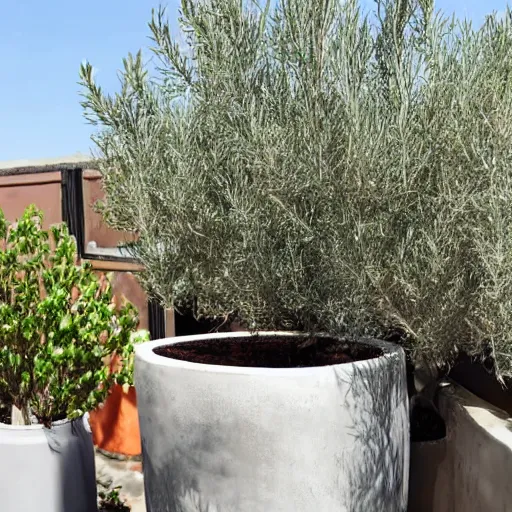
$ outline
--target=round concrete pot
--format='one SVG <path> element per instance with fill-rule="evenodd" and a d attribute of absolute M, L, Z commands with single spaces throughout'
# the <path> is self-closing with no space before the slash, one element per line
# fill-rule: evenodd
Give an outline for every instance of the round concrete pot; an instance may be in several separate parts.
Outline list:
<path fill-rule="evenodd" d="M 80 420 L 56 422 L 50 430 L 40 425 L 20 426 L 0 424 L 0 511 L 5 512 L 97 512 L 97 500 L 95 476 L 94 451 L 91 434 L 82 417 Z"/>
<path fill-rule="evenodd" d="M 409 428 L 404 353 L 399 347 L 377 341 L 363 342 L 382 349 L 382 356 L 368 360 L 329 366 L 298 368 L 274 368 L 219 366 L 172 359 L 156 354 L 154 349 L 184 342 L 239 338 L 241 344 L 255 334 L 238 333 L 179 337 L 142 344 L 136 348 L 135 376 L 141 432 L 147 509 L 153 512 L 175 511 L 180 512 L 310 512 L 316 510 L 324 512 L 401 512 L 406 510 L 409 462 Z M 257 333 L 258 336 L 297 336 L 297 333 Z"/>

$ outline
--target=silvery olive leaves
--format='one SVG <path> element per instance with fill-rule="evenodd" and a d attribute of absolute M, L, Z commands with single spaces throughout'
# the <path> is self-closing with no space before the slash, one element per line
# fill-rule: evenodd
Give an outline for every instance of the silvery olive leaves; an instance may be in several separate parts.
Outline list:
<path fill-rule="evenodd" d="M 438 362 L 450 361 L 460 350 L 476 355 L 488 351 L 495 360 L 497 375 L 512 375 L 512 16 L 508 9 L 503 16 L 490 15 L 481 27 L 437 13 L 431 0 L 377 0 L 367 14 L 356 0 L 181 0 L 180 31 L 172 29 L 162 10 L 155 11 L 149 26 L 153 42 L 150 66 L 145 66 L 142 53 L 125 58 L 120 91 L 110 96 L 97 84 L 90 63 L 81 67 L 84 115 L 99 128 L 95 136 L 107 198 L 102 210 L 111 226 L 136 231 L 140 237 L 132 249 L 146 269 L 143 276 L 146 289 L 166 305 L 180 307 L 195 297 L 200 315 L 237 316 L 249 327 L 315 330 L 357 335 L 401 332 L 415 352 Z"/>

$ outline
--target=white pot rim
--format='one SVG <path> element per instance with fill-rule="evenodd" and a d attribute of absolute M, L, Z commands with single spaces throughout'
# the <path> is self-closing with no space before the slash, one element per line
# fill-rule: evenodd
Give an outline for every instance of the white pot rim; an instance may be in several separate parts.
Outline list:
<path fill-rule="evenodd" d="M 42 430 L 45 426 L 41 424 L 23 425 L 16 425 L 8 424 L 0 422 L 0 430 L 21 431 L 33 431 Z"/>
<path fill-rule="evenodd" d="M 347 372 L 353 372 L 357 369 L 362 370 L 368 366 L 368 362 L 383 361 L 390 358 L 400 357 L 403 352 L 402 348 L 395 344 L 372 338 L 361 338 L 360 343 L 383 350 L 382 356 L 343 364 L 294 368 L 244 367 L 198 363 L 170 358 L 156 354 L 153 350 L 163 347 L 188 342 L 207 340 L 246 338 L 253 336 L 267 337 L 274 336 L 286 336 L 295 337 L 308 335 L 302 332 L 284 331 L 240 331 L 229 333 L 214 333 L 174 337 L 156 340 L 140 344 L 135 347 L 136 359 L 156 366 L 180 368 L 205 373 L 218 373 L 260 376 L 265 375 L 288 377 L 293 377 L 320 374 L 330 371 L 333 367 L 342 368 Z M 322 337 L 327 335 L 318 334 Z"/>
<path fill-rule="evenodd" d="M 41 430 L 46 428 L 43 424 L 37 423 L 39 424 L 23 425 L 16 425 L 8 424 L 0 422 L 0 430 L 4 429 L 12 431 L 34 431 Z M 68 419 L 59 420 L 52 423 L 50 429 L 55 428 L 63 427 L 73 422 L 73 420 Z M 84 416 L 76 419 L 84 418 Z"/>

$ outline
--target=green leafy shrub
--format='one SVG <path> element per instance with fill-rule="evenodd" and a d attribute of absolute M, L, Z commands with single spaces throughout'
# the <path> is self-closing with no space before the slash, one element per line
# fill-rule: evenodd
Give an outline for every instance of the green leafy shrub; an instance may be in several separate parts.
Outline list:
<path fill-rule="evenodd" d="M 52 226 L 49 231 L 42 228 L 42 213 L 31 205 L 16 223 L 10 225 L 0 209 L 0 394 L 8 404 L 19 408 L 28 424 L 30 412 L 42 423 L 49 424 L 53 421 L 66 418 L 73 419 L 96 407 L 104 400 L 110 387 L 116 380 L 116 372 L 110 372 L 104 361 L 116 354 L 121 354 L 130 350 L 130 338 L 138 323 L 137 310 L 128 302 L 117 309 L 109 282 L 96 276 L 89 264 L 76 265 L 76 246 L 65 225 Z"/>
<path fill-rule="evenodd" d="M 130 336 L 129 342 L 121 347 L 116 353 L 120 360 L 119 368 L 116 370 L 114 376 L 116 384 L 120 385 L 124 387 L 134 386 L 134 370 L 135 350 L 135 346 L 150 340 L 150 335 L 149 331 L 140 329 L 140 330 L 131 333 Z"/>
<path fill-rule="evenodd" d="M 275 3 L 231 0 L 181 0 L 181 34 L 172 34 L 162 11 L 155 12 L 150 25 L 158 66 L 153 76 L 144 67 L 141 54 L 125 58 L 121 92 L 110 97 L 96 84 L 90 64 L 81 67 L 85 115 L 101 128 L 95 140 L 102 156 L 100 163 L 108 199 L 103 209 L 111 225 L 136 231 L 141 236 L 133 249 L 145 267 L 145 287 L 167 305 L 180 306 L 196 296 L 200 315 L 237 316 L 254 328 L 297 328 L 354 334 L 382 334 L 398 329 L 409 341 L 415 352 L 441 363 L 462 350 L 475 355 L 490 349 L 498 374 L 512 375 L 512 14 L 489 17 L 481 28 L 437 14 L 431 0 L 377 0 L 375 12 L 366 16 L 355 0 L 281 0 Z"/>

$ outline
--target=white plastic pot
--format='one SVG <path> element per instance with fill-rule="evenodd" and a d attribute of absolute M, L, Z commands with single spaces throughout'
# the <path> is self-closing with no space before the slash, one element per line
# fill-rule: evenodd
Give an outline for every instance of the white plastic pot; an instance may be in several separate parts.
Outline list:
<path fill-rule="evenodd" d="M 0 424 L 0 512 L 97 512 L 97 500 L 94 458 L 94 450 L 91 434 L 85 419 L 57 422 L 50 430 L 40 425 L 16 426 Z"/>
<path fill-rule="evenodd" d="M 167 358 L 155 353 L 154 348 L 187 341 L 233 338 L 247 339 L 252 334 L 240 332 L 173 338 L 147 343 L 136 347 L 135 375 L 141 432 L 147 508 L 149 512 L 401 512 L 406 510 L 409 461 L 409 432 L 404 353 L 399 347 L 377 341 L 364 342 L 382 348 L 384 355 L 369 360 L 331 366 L 281 369 L 208 365 Z M 258 336 L 298 336 L 293 333 L 258 333 Z"/>

